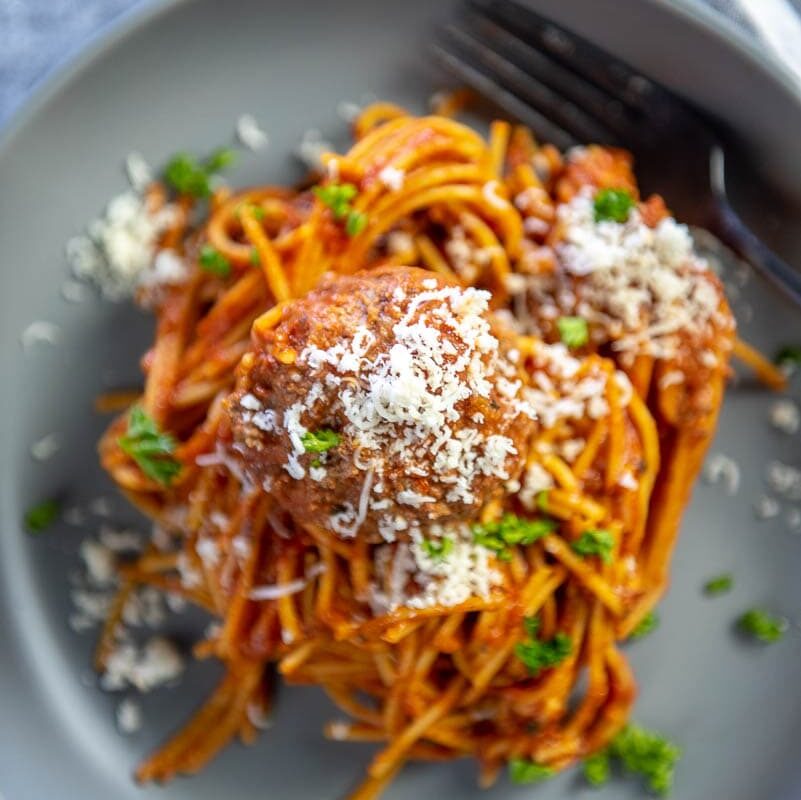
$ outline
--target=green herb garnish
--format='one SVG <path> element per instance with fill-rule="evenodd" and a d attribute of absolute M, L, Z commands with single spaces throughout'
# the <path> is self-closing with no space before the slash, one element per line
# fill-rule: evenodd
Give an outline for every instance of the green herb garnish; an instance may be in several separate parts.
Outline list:
<path fill-rule="evenodd" d="M 232 165 L 236 159 L 236 152 L 230 148 L 217 148 L 206 160 L 204 166 L 208 173 L 218 172 Z"/>
<path fill-rule="evenodd" d="M 635 201 L 630 192 L 624 189 L 605 188 L 598 191 L 594 199 L 594 218 L 596 222 L 609 221 L 620 223 L 626 222 L 632 209 L 635 205 Z"/>
<path fill-rule="evenodd" d="M 367 224 L 368 220 L 367 216 L 364 212 L 350 211 L 347 217 L 345 228 L 347 234 L 352 237 L 357 235 L 364 230 Z"/>
<path fill-rule="evenodd" d="M 673 785 L 675 767 L 681 755 L 681 750 L 671 741 L 657 732 L 647 730 L 631 723 L 618 734 L 607 748 L 587 758 L 583 763 L 583 774 L 588 783 L 595 787 L 601 786 L 607 782 L 610 776 L 613 760 L 619 762 L 625 771 L 642 777 L 648 790 L 655 794 L 662 796 L 668 795 Z"/>
<path fill-rule="evenodd" d="M 537 638 L 540 627 L 540 620 L 536 617 L 526 617 L 524 621 L 524 627 L 529 639 L 516 644 L 515 653 L 532 675 L 536 675 L 542 670 L 556 666 L 572 653 L 572 642 L 569 636 L 563 633 L 557 633 L 550 641 L 543 641 Z"/>
<path fill-rule="evenodd" d="M 801 346 L 793 345 L 785 345 L 779 349 L 774 357 L 774 363 L 780 366 L 798 367 L 801 363 Z"/>
<path fill-rule="evenodd" d="M 225 278 L 229 276 L 231 272 L 231 263 L 225 256 L 208 243 L 201 248 L 198 260 L 201 267 L 206 271 L 221 278 Z"/>
<path fill-rule="evenodd" d="M 729 592 L 733 586 L 733 576 L 729 573 L 725 573 L 712 578 L 706 581 L 703 588 L 705 594 L 712 596 L 723 594 Z"/>
<path fill-rule="evenodd" d="M 593 787 L 599 787 L 607 783 L 610 777 L 611 768 L 610 757 L 607 750 L 603 750 L 585 759 L 582 764 L 582 773 L 586 781 Z"/>
<path fill-rule="evenodd" d="M 537 508 L 544 513 L 548 513 L 549 490 L 542 490 L 536 494 L 536 500 Z"/>
<path fill-rule="evenodd" d="M 251 265 L 256 267 L 260 265 L 260 257 L 257 249 L 254 247 L 251 249 L 249 258 Z"/>
<path fill-rule="evenodd" d="M 572 550 L 583 557 L 599 556 L 604 563 L 611 563 L 612 559 L 612 553 L 615 543 L 614 537 L 608 530 L 585 530 L 578 539 L 571 544 Z"/>
<path fill-rule="evenodd" d="M 120 448 L 135 461 L 146 476 L 164 485 L 169 485 L 181 469 L 181 464 L 172 457 L 176 447 L 176 442 L 172 435 L 163 433 L 159 431 L 154 420 L 139 407 L 132 408 L 129 416 L 127 432 L 117 440 Z"/>
<path fill-rule="evenodd" d="M 233 150 L 223 148 L 216 151 L 204 162 L 200 162 L 191 154 L 184 152 L 176 153 L 168 163 L 164 171 L 164 177 L 167 183 L 180 194 L 184 194 L 199 198 L 205 198 L 211 195 L 211 179 L 213 175 L 231 164 L 236 156 Z"/>
<path fill-rule="evenodd" d="M 423 550 L 429 558 L 438 561 L 444 560 L 453 551 L 454 541 L 449 537 L 445 537 L 439 540 L 423 539 L 421 545 Z"/>
<path fill-rule="evenodd" d="M 512 782 L 518 784 L 526 784 L 533 783 L 548 779 L 553 776 L 554 770 L 551 768 L 526 759 L 518 758 L 513 758 L 508 762 L 509 776 Z"/>
<path fill-rule="evenodd" d="M 583 346 L 589 341 L 589 334 L 588 323 L 584 318 L 575 316 L 563 316 L 558 318 L 557 325 L 561 341 L 570 349 L 575 349 Z"/>
<path fill-rule="evenodd" d="M 335 220 L 339 221 L 345 218 L 351 210 L 351 201 L 355 198 L 358 193 L 357 187 L 349 183 L 342 184 L 330 184 L 322 186 L 317 186 L 313 188 L 314 195 L 325 205 L 330 209 Z"/>
<path fill-rule="evenodd" d="M 308 431 L 301 436 L 301 441 L 307 453 L 323 453 L 339 445 L 341 441 L 341 436 L 332 430 L 328 429 L 321 429 L 318 431 Z"/>
<path fill-rule="evenodd" d="M 647 636 L 659 627 L 659 619 L 658 615 L 655 611 L 651 611 L 644 616 L 628 637 L 631 641 L 641 639 Z"/>
<path fill-rule="evenodd" d="M 755 608 L 744 613 L 737 621 L 738 628 L 741 632 L 754 638 L 763 643 L 774 643 L 782 639 L 788 627 L 788 622 L 784 618 L 770 613 L 762 609 Z"/>
<path fill-rule="evenodd" d="M 56 521 L 60 514 L 60 504 L 56 501 L 51 499 L 42 502 L 28 509 L 24 516 L 24 526 L 29 533 L 39 533 L 43 531 Z"/>
<path fill-rule="evenodd" d="M 333 184 L 314 187 L 313 192 L 331 211 L 334 221 L 345 221 L 345 230 L 349 237 L 356 236 L 366 227 L 368 220 L 366 213 L 355 211 L 352 207 L 352 201 L 358 193 L 357 187 L 351 183 Z"/>
<path fill-rule="evenodd" d="M 472 525 L 472 531 L 475 543 L 483 546 L 495 552 L 501 559 L 508 560 L 511 556 L 509 548 L 519 545 L 527 546 L 532 544 L 539 539 L 553 532 L 559 526 L 556 521 L 548 518 L 530 519 L 523 519 L 512 513 L 507 513 L 499 520 L 486 523 L 476 523 Z"/>

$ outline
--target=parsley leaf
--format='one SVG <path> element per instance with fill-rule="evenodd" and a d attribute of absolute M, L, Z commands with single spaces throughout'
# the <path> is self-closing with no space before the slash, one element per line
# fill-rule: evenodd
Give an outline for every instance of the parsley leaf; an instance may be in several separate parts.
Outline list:
<path fill-rule="evenodd" d="M 515 654 L 528 669 L 531 675 L 536 675 L 542 670 L 556 666 L 572 653 L 572 641 L 565 633 L 557 633 L 550 641 L 543 641 L 536 638 L 541 624 L 537 617 L 524 618 L 524 628 L 529 638 L 527 641 L 517 643 L 515 647 Z"/>
<path fill-rule="evenodd" d="M 28 509 L 24 516 L 24 526 L 29 533 L 40 533 L 56 521 L 60 514 L 60 504 L 55 500 L 51 499 L 42 502 Z"/>
<path fill-rule="evenodd" d="M 314 187 L 313 191 L 317 198 L 330 209 L 335 221 L 345 221 L 345 230 L 348 236 L 356 236 L 366 227 L 368 220 L 366 213 L 355 211 L 352 207 L 352 200 L 358 195 L 358 190 L 355 185 L 348 183 L 342 184 L 331 184 Z"/>
<path fill-rule="evenodd" d="M 594 199 L 594 217 L 596 222 L 607 221 L 622 223 L 627 221 L 630 211 L 635 205 L 635 201 L 630 192 L 624 189 L 605 188 L 598 191 Z"/>
<path fill-rule="evenodd" d="M 358 212 L 352 209 L 348 214 L 345 227 L 346 233 L 352 237 L 357 235 L 364 230 L 368 221 L 367 215 L 363 212 Z"/>
<path fill-rule="evenodd" d="M 548 513 L 549 490 L 542 490 L 536 494 L 536 502 L 538 509 L 545 513 Z"/>
<path fill-rule="evenodd" d="M 249 259 L 252 266 L 259 266 L 261 262 L 260 261 L 260 257 L 257 249 L 255 247 L 251 248 Z"/>
<path fill-rule="evenodd" d="M 236 152 L 230 148 L 217 148 L 207 159 L 204 166 L 207 172 L 211 173 L 218 172 L 232 165 L 236 159 Z"/>
<path fill-rule="evenodd" d="M 204 244 L 200 252 L 198 261 L 201 267 L 206 271 L 221 278 L 225 278 L 229 276 L 231 272 L 231 263 L 225 256 L 209 244 Z"/>
<path fill-rule="evenodd" d="M 342 184 L 330 184 L 322 186 L 317 186 L 313 188 L 314 195 L 325 205 L 330 209 L 335 220 L 340 221 L 351 211 L 351 201 L 355 198 L 358 193 L 357 187 L 349 183 Z"/>
<path fill-rule="evenodd" d="M 429 558 L 438 561 L 444 560 L 453 551 L 454 542 L 452 538 L 448 537 L 444 537 L 440 540 L 422 539 L 421 544 L 423 550 Z"/>
<path fill-rule="evenodd" d="M 659 624 L 659 618 L 657 612 L 651 611 L 642 618 L 642 619 L 629 635 L 629 640 L 636 640 L 644 638 L 658 628 Z"/>
<path fill-rule="evenodd" d="M 508 762 L 509 774 L 511 781 L 518 784 L 525 784 L 537 782 L 547 779 L 553 776 L 554 770 L 551 768 L 526 759 L 518 758 L 513 758 Z"/>
<path fill-rule="evenodd" d="M 729 592 L 733 586 L 733 576 L 729 573 L 724 573 L 706 581 L 703 588 L 706 595 L 715 596 Z"/>
<path fill-rule="evenodd" d="M 322 429 L 316 432 L 308 431 L 301 436 L 301 440 L 305 450 L 308 453 L 323 453 L 339 445 L 341 441 L 341 436 L 337 433 L 329 429 Z"/>
<path fill-rule="evenodd" d="M 608 748 L 608 755 L 619 760 L 626 771 L 640 775 L 644 780 L 649 791 L 665 797 L 672 789 L 675 766 L 681 755 L 681 750 L 672 741 L 657 733 L 630 723 L 617 735 Z"/>
<path fill-rule="evenodd" d="M 136 406 L 130 412 L 126 434 L 117 439 L 120 448 L 135 461 L 146 476 L 164 485 L 169 485 L 181 470 L 181 464 L 172 457 L 177 443 L 172 435 L 160 432 L 155 423 L 140 407 Z"/>
<path fill-rule="evenodd" d="M 558 318 L 557 325 L 561 341 L 570 349 L 575 349 L 584 346 L 589 341 L 589 330 L 587 321 L 584 318 L 575 316 L 563 316 Z"/>
<path fill-rule="evenodd" d="M 585 779 L 592 787 L 599 787 L 607 783 L 610 777 L 611 765 L 608 751 L 603 750 L 585 759 L 582 764 L 582 772 Z"/>
<path fill-rule="evenodd" d="M 785 345 L 779 349 L 774 357 L 774 362 L 779 366 L 785 366 L 796 367 L 801 365 L 801 346 L 793 345 Z"/>
<path fill-rule="evenodd" d="M 556 521 L 548 518 L 530 519 L 523 519 L 512 513 L 507 513 L 499 520 L 486 523 L 475 523 L 471 526 L 475 543 L 483 546 L 493 551 L 503 560 L 508 560 L 511 556 L 508 548 L 519 545 L 527 546 L 532 544 L 539 539 L 553 532 L 559 526 Z"/>
<path fill-rule="evenodd" d="M 764 643 L 774 643 L 782 639 L 788 627 L 787 619 L 772 614 L 762 609 L 755 608 L 746 612 L 738 619 L 737 626 L 740 631 Z"/>
<path fill-rule="evenodd" d="M 213 175 L 231 164 L 235 157 L 234 151 L 227 149 L 218 149 L 204 162 L 199 162 L 194 155 L 184 152 L 179 152 L 171 158 L 164 170 L 164 177 L 167 183 L 180 194 L 185 194 L 198 198 L 205 198 L 211 195 L 211 179 Z"/>
<path fill-rule="evenodd" d="M 612 559 L 612 551 L 615 544 L 615 540 L 612 534 L 606 530 L 585 530 L 578 539 L 571 544 L 572 550 L 583 557 L 599 556 L 604 563 L 611 563 Z"/>

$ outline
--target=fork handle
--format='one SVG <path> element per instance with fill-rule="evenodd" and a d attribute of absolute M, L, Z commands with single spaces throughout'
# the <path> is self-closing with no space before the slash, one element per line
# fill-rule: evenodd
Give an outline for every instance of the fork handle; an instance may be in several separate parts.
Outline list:
<path fill-rule="evenodd" d="M 726 199 L 718 197 L 716 205 L 715 214 L 711 226 L 714 233 L 738 255 L 771 281 L 797 303 L 801 306 L 801 271 L 794 269 L 761 241 L 753 231 L 748 227 Z"/>

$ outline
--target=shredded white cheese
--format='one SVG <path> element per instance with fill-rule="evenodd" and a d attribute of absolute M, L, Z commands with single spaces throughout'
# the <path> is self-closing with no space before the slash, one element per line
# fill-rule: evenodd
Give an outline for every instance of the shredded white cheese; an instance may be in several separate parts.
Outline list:
<path fill-rule="evenodd" d="M 770 422 L 773 427 L 782 432 L 789 435 L 795 434 L 801 425 L 801 415 L 798 407 L 792 400 L 786 399 L 782 399 L 774 402 L 770 408 Z"/>
<path fill-rule="evenodd" d="M 262 150 L 267 147 L 269 140 L 268 136 L 260 126 L 254 116 L 250 114 L 243 114 L 238 119 L 236 125 L 236 134 L 241 143 L 251 150 L 255 152 Z"/>
<path fill-rule="evenodd" d="M 736 494 L 739 488 L 740 482 L 740 470 L 738 465 L 733 459 L 720 453 L 713 453 L 707 460 L 704 466 L 704 476 L 707 482 L 711 484 L 722 484 L 727 494 L 732 495 Z"/>

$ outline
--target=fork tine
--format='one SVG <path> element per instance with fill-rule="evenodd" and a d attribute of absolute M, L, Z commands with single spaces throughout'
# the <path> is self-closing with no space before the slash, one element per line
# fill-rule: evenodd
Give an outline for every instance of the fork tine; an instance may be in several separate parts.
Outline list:
<path fill-rule="evenodd" d="M 650 125 L 670 119 L 679 113 L 686 113 L 686 105 L 667 90 L 647 78 L 613 55 L 575 34 L 565 30 L 526 6 L 512 0 L 468 0 L 469 5 L 475 12 L 492 20 L 535 48 L 545 51 L 554 59 L 583 78 L 601 87 L 630 108 L 647 114 Z"/>
<path fill-rule="evenodd" d="M 529 107 L 568 134 L 574 142 L 599 141 L 613 144 L 615 138 L 613 134 L 555 92 L 465 30 L 451 24 L 440 29 L 440 43 L 472 73 L 470 84 L 492 99 L 501 87 L 519 102 Z M 485 82 L 490 81 L 493 86 L 477 86 L 475 73 L 480 73 Z M 534 130 L 543 135 L 541 122 Z"/>
<path fill-rule="evenodd" d="M 578 145 L 579 141 L 562 128 L 534 109 L 508 90 L 493 77 L 467 62 L 460 53 L 454 51 L 442 42 L 435 42 L 430 45 L 430 51 L 437 62 L 460 81 L 473 88 L 480 94 L 508 113 L 511 117 L 520 121 L 536 133 L 539 138 L 552 144 L 562 151 Z"/>
<path fill-rule="evenodd" d="M 576 120 L 582 121 L 582 129 L 574 132 L 584 139 L 609 143 L 632 142 L 642 137 L 644 121 L 642 113 L 628 107 L 602 89 L 587 81 L 545 54 L 531 47 L 519 38 L 485 16 L 470 13 L 463 17 L 473 39 L 500 54 L 528 76 L 521 89 L 529 100 L 541 107 L 547 102 L 547 113 L 554 116 L 567 127 L 573 127 Z M 602 141 L 598 124 L 608 131 Z M 549 88 L 547 92 L 542 91 L 542 85 Z M 554 93 L 563 99 L 554 99 Z"/>

